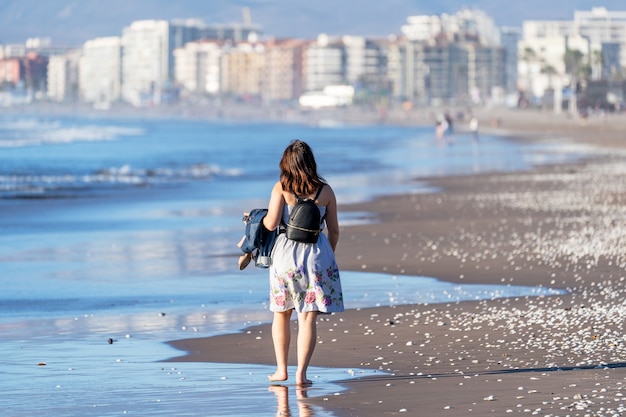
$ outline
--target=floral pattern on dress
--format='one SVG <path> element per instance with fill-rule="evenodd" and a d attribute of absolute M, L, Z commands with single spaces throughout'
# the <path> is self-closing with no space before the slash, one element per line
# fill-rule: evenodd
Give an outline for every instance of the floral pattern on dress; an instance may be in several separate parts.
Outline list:
<path fill-rule="evenodd" d="M 294 308 L 298 311 L 317 311 L 326 312 L 343 310 L 343 294 L 341 288 L 339 271 L 335 264 L 324 271 L 314 270 L 312 275 L 314 279 L 310 280 L 306 276 L 303 265 L 280 274 L 275 274 L 270 293 L 270 304 L 279 310 Z"/>

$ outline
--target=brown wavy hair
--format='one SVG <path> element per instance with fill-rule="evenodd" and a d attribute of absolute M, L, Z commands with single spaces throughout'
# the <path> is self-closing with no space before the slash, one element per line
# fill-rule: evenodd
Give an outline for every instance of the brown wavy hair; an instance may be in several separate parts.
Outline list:
<path fill-rule="evenodd" d="M 312 194 L 327 182 L 317 172 L 317 166 L 313 152 L 309 145 L 305 142 L 300 140 L 293 140 L 287 147 L 284 152 L 279 165 L 280 169 L 280 180 L 283 190 L 291 191 L 299 196 L 307 196 Z"/>

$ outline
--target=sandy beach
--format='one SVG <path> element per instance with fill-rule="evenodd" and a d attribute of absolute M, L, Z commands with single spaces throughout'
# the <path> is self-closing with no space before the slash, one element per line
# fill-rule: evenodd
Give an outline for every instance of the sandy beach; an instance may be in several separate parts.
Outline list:
<path fill-rule="evenodd" d="M 531 172 L 486 174 L 429 179 L 442 192 L 385 197 L 363 204 L 341 206 L 339 210 L 377 213 L 379 223 L 342 228 L 337 256 L 341 270 L 429 276 L 456 283 L 489 283 L 542 286 L 568 290 L 568 295 L 349 310 L 344 313 L 319 318 L 318 343 L 312 362 L 313 366 L 380 370 L 379 375 L 349 380 L 340 395 L 316 397 L 313 390 L 304 403 L 322 407 L 338 416 L 503 416 L 511 413 L 547 416 L 626 416 L 626 339 L 623 322 L 626 311 L 626 116 L 611 115 L 582 119 L 538 111 L 479 110 L 475 114 L 480 118 L 480 131 L 499 134 L 523 141 L 547 141 L 565 146 L 590 146 L 590 157 L 577 163 L 539 166 Z M 269 325 L 261 325 L 236 334 L 171 342 L 189 354 L 173 361 L 191 361 L 274 364 Z M 390 116 L 388 122 L 430 123 L 430 114 Z"/>

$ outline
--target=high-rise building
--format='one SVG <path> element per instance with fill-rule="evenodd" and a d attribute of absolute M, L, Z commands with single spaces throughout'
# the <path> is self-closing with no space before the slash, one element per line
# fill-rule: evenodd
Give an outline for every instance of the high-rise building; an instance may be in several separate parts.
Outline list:
<path fill-rule="evenodd" d="M 46 92 L 47 84 L 47 76 L 48 58 L 40 55 L 35 52 L 28 52 L 22 60 L 24 67 L 24 73 L 23 82 L 27 91 L 35 97 L 38 98 L 42 98 Z"/>
<path fill-rule="evenodd" d="M 119 100 L 121 97 L 122 75 L 122 46 L 120 37 L 104 37 L 94 39 L 86 42 L 83 47 L 79 67 L 79 75 L 80 97 L 86 102 L 106 105 Z"/>
<path fill-rule="evenodd" d="M 508 92 L 516 92 L 518 89 L 518 45 L 521 35 L 519 28 L 505 27 L 501 29 L 501 43 L 506 55 L 505 56 L 505 90 Z"/>
<path fill-rule="evenodd" d="M 500 44 L 500 34 L 490 17 L 480 11 L 465 9 L 454 15 L 428 16 L 412 16 L 407 19 L 407 25 L 402 27 L 405 39 L 402 49 L 402 75 L 399 88 L 393 90 L 402 98 L 424 105 L 471 101 L 476 102 L 490 100 L 502 95 L 505 85 L 505 50 Z"/>
<path fill-rule="evenodd" d="M 159 104 L 161 100 L 161 95 L 170 80 L 171 60 L 171 53 L 173 49 L 170 44 L 170 24 L 164 20 L 143 20 L 134 22 L 129 26 L 123 29 L 122 36 L 122 96 L 124 100 L 136 106 Z"/>
<path fill-rule="evenodd" d="M 70 101 L 78 99 L 79 83 L 79 68 L 80 50 L 76 50 L 62 55 L 54 55 L 49 58 L 47 76 L 47 94 L 50 99 L 60 102 L 65 101 Z"/>

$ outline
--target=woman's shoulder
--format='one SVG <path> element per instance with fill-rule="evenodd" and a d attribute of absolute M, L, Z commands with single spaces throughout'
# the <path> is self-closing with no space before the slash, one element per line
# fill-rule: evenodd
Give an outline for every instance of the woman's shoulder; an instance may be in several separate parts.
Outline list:
<path fill-rule="evenodd" d="M 281 183 L 282 182 L 278 181 L 273 185 L 272 192 L 283 192 L 283 188 Z"/>
<path fill-rule="evenodd" d="M 336 198 L 333 189 L 328 183 L 324 183 L 317 199 L 319 203 L 323 205 L 327 205 Z"/>

